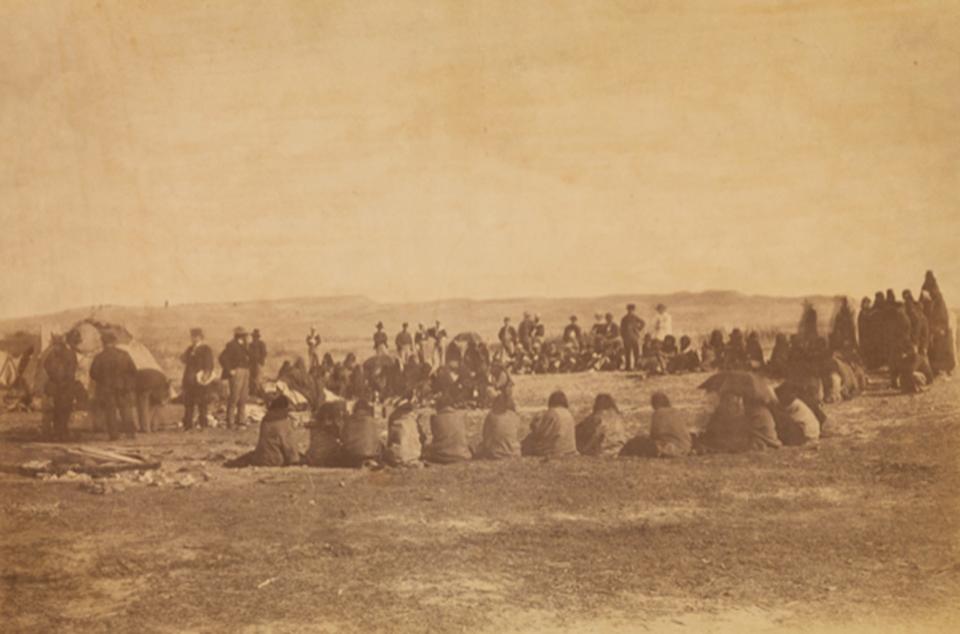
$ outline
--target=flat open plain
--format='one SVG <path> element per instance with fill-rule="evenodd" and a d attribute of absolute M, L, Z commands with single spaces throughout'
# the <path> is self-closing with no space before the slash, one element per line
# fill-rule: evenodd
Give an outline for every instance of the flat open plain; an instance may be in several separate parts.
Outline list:
<path fill-rule="evenodd" d="M 108 485 L 105 495 L 80 482 L 48 482 L 0 472 L 0 614 L 6 631 L 260 631 L 399 632 L 763 631 L 861 628 L 910 631 L 960 627 L 960 552 L 958 548 L 960 381 L 940 382 L 914 398 L 890 392 L 877 376 L 872 390 L 858 399 L 829 407 L 828 435 L 816 449 L 786 449 L 746 455 L 711 455 L 672 460 L 574 458 L 550 461 L 532 459 L 403 470 L 357 471 L 306 468 L 226 470 L 219 463 L 253 445 L 257 430 L 184 433 L 171 430 L 121 443 L 162 459 L 162 486 L 125 481 Z M 614 393 L 633 430 L 649 426 L 649 393 L 663 388 L 679 407 L 697 408 L 703 399 L 695 387 L 704 375 L 640 379 L 623 373 L 518 377 L 516 394 L 525 418 L 544 404 L 550 389 L 565 388 L 576 416 L 587 412 L 597 391 Z M 29 441 L 38 415 L 6 415 L 0 422 L 0 462 L 8 469 L 43 452 Z M 479 435 L 482 412 L 472 416 L 472 436 Z M 165 417 L 176 422 L 180 410 L 170 405 Z M 176 487 L 189 474 L 196 485 Z"/>

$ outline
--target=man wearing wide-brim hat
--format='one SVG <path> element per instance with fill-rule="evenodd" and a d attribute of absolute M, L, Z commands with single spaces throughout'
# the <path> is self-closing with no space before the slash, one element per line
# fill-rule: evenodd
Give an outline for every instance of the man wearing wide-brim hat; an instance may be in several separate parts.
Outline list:
<path fill-rule="evenodd" d="M 226 423 L 228 430 L 245 422 L 245 406 L 249 391 L 250 370 L 251 362 L 248 344 L 248 332 L 242 326 L 234 329 L 234 338 L 227 343 L 218 360 L 222 368 L 222 379 L 228 381 L 229 391 L 226 414 Z"/>

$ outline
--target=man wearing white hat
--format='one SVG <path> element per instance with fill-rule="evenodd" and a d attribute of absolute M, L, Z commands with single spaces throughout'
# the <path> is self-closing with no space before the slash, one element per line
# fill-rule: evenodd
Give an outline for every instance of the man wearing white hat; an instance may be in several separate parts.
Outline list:
<path fill-rule="evenodd" d="M 226 423 L 228 430 L 245 422 L 245 406 L 249 391 L 250 368 L 251 362 L 249 349 L 247 341 L 248 334 L 244 327 L 236 327 L 233 339 L 227 343 L 218 360 L 223 370 L 221 379 L 229 381 L 229 394 L 226 415 Z"/>

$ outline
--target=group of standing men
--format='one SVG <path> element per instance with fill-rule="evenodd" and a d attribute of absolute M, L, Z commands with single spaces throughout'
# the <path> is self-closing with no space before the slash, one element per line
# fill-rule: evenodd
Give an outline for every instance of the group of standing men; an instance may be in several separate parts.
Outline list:
<path fill-rule="evenodd" d="M 417 357 L 418 363 L 428 365 L 435 369 L 441 367 L 445 362 L 445 352 L 448 335 L 438 319 L 429 329 L 420 323 L 415 333 L 411 333 L 408 322 L 403 323 L 401 329 L 394 338 L 395 349 L 402 369 L 412 357 Z M 376 324 L 373 336 L 373 347 L 376 355 L 388 355 L 390 350 L 388 337 L 382 321 Z"/>
<path fill-rule="evenodd" d="M 130 438 L 135 435 L 134 405 L 141 432 L 152 431 L 156 404 L 164 399 L 170 386 L 163 373 L 155 369 L 138 369 L 130 354 L 118 346 L 118 338 L 113 332 L 107 331 L 101 334 L 102 349 L 94 356 L 88 373 L 95 389 L 91 405 L 95 429 L 102 421 L 111 440 L 117 440 L 123 432 Z M 49 433 L 53 440 L 65 441 L 70 439 L 69 424 L 75 405 L 86 392 L 76 376 L 79 366 L 77 351 L 81 337 L 76 329 L 64 335 L 54 332 L 50 350 L 44 355 L 43 368 L 46 375 L 45 394 L 50 400 L 49 421 L 53 424 Z"/>
<path fill-rule="evenodd" d="M 228 392 L 226 415 L 226 427 L 231 428 L 244 423 L 246 403 L 250 393 L 262 394 L 261 380 L 263 367 L 267 356 L 267 349 L 258 328 L 249 333 L 242 326 L 233 330 L 233 337 L 225 346 L 217 360 L 222 369 L 220 379 L 227 382 Z M 198 327 L 190 330 L 191 343 L 181 356 L 180 360 L 185 365 L 182 382 L 184 407 L 183 427 L 186 431 L 195 427 L 194 415 L 199 416 L 195 424 L 201 428 L 208 426 L 208 407 L 212 389 L 216 382 L 212 349 L 205 343 L 203 330 Z"/>

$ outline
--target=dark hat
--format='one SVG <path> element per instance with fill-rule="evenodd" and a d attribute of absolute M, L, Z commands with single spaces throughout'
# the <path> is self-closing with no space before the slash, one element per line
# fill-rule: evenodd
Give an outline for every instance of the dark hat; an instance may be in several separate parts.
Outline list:
<path fill-rule="evenodd" d="M 260 332 L 258 328 L 254 328 L 252 331 L 252 336 L 257 337 L 261 336 L 260 335 Z"/>
<path fill-rule="evenodd" d="M 409 323 L 407 322 L 403 322 L 402 325 L 403 328 L 405 328 L 409 327 Z"/>
<path fill-rule="evenodd" d="M 200 328 L 191 328 L 190 331 L 190 336 L 193 337 L 203 337 L 204 335 L 203 330 Z"/>
<path fill-rule="evenodd" d="M 668 307 L 662 303 L 658 303 L 655 308 L 657 311 L 664 310 Z"/>
<path fill-rule="evenodd" d="M 655 391 L 651 396 L 651 404 L 654 409 L 658 409 L 667 407 L 671 406 L 669 398 L 665 392 L 661 391 Z"/>
<path fill-rule="evenodd" d="M 577 319 L 578 319 L 576 315 L 571 315 L 570 317 L 570 321 L 577 321 Z"/>
<path fill-rule="evenodd" d="M 635 310 L 636 306 L 634 303 L 630 303 L 626 305 L 627 310 Z"/>
<path fill-rule="evenodd" d="M 382 321 L 378 321 L 376 325 L 377 328 L 383 328 L 383 323 Z"/>

